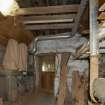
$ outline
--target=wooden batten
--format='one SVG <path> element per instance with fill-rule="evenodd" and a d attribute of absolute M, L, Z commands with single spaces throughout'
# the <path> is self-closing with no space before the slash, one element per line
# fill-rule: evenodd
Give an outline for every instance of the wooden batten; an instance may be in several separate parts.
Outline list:
<path fill-rule="evenodd" d="M 41 24 L 54 23 L 64 23 L 62 22 L 67 23 L 71 23 L 75 20 L 72 18 L 68 19 L 61 19 L 49 20 L 36 20 L 38 21 L 34 20 L 25 21 L 22 23 L 27 24 Z"/>
<path fill-rule="evenodd" d="M 105 20 L 105 12 L 103 12 L 99 15 L 98 20 Z"/>
<path fill-rule="evenodd" d="M 51 14 L 55 14 L 68 13 L 77 13 L 78 11 L 79 5 L 75 5 L 77 4 L 73 5 L 69 5 L 55 6 L 51 6 L 43 7 L 39 7 L 25 8 L 21 8 L 19 9 L 21 10 L 17 11 L 17 15 L 40 15 Z"/>
<path fill-rule="evenodd" d="M 100 12 L 105 11 L 105 2 L 99 9 Z"/>
<path fill-rule="evenodd" d="M 64 23 L 60 24 L 54 23 L 56 24 L 40 24 L 36 25 L 38 24 L 34 25 L 28 25 L 24 28 L 27 30 L 41 30 L 54 29 L 73 29 L 71 28 L 75 25 L 72 23 Z"/>
<path fill-rule="evenodd" d="M 105 20 L 105 0 L 103 4 L 102 3 L 99 9 L 99 12 L 101 12 L 99 16 L 98 15 L 98 20 Z M 100 1 L 101 1 L 102 0 L 100 0 Z"/>
<path fill-rule="evenodd" d="M 64 14 L 56 15 L 58 14 L 54 15 L 48 15 L 34 16 L 22 16 L 22 20 L 24 21 L 28 21 L 33 20 L 31 21 L 37 20 L 35 21 L 40 20 L 53 20 L 64 19 L 68 19 L 75 18 L 76 14 Z"/>

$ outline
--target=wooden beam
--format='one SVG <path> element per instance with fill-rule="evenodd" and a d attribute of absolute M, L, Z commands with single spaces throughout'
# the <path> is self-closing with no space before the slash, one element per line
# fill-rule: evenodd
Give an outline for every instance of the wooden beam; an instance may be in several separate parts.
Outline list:
<path fill-rule="evenodd" d="M 49 15 L 35 16 L 23 16 L 21 17 L 23 21 L 36 20 L 36 21 L 39 20 L 51 20 L 62 19 L 66 19 L 75 18 L 76 16 L 76 14 L 60 14 L 58 15 Z"/>
<path fill-rule="evenodd" d="M 38 15 L 51 14 L 59 14 L 63 13 L 61 14 L 66 13 L 77 13 L 79 6 L 80 5 L 75 5 L 77 4 L 73 5 L 69 5 L 55 6 L 51 6 L 43 7 L 39 7 L 25 8 L 21 8 L 17 11 L 17 15 Z"/>
<path fill-rule="evenodd" d="M 26 24 L 31 24 L 44 23 L 56 23 L 69 22 L 73 22 L 76 15 L 77 14 L 68 14 L 64 15 L 51 15 L 37 16 L 28 16 L 22 17 L 23 23 Z"/>
<path fill-rule="evenodd" d="M 75 34 L 78 30 L 80 23 L 81 20 L 86 7 L 88 3 L 88 0 L 81 0 L 80 9 L 79 7 L 78 13 L 75 19 L 75 24 L 72 31 L 72 34 Z"/>
<path fill-rule="evenodd" d="M 39 20 L 35 21 L 37 20 L 24 21 L 23 23 L 26 24 L 41 24 L 54 23 L 69 23 L 73 22 L 73 21 L 72 17 L 71 19 L 64 19 L 52 20 Z"/>
<path fill-rule="evenodd" d="M 25 29 L 28 30 L 41 30 L 54 29 L 70 29 L 75 25 L 72 23 L 64 23 L 62 24 L 48 24 L 34 25 L 26 25 Z"/>
<path fill-rule="evenodd" d="M 93 84 L 94 80 L 98 78 L 99 74 L 98 69 L 99 71 L 99 60 L 98 56 L 91 56 L 90 59 L 90 95 L 93 99 L 95 102 L 96 100 L 94 100 L 93 90 Z"/>
<path fill-rule="evenodd" d="M 88 51 L 89 53 L 89 45 L 90 44 L 86 43 L 84 44 L 79 48 L 76 50 L 76 58 L 78 58 L 84 54 L 86 54 Z M 87 54 L 87 55 L 88 55 L 89 54 Z"/>
<path fill-rule="evenodd" d="M 61 72 L 60 85 L 59 92 L 58 96 L 57 105 L 64 105 L 64 101 L 65 101 L 67 86 L 66 88 L 67 84 L 66 85 L 67 77 L 67 65 L 70 55 L 68 54 L 62 54 L 61 67 Z"/>
<path fill-rule="evenodd" d="M 88 83 L 87 85 L 87 79 L 88 81 L 86 74 L 79 75 L 81 74 L 79 72 L 75 70 L 74 72 L 73 70 L 72 77 L 72 97 L 73 105 L 86 105 L 88 102 L 88 92 L 87 89 L 88 91 L 87 87 Z"/>
<path fill-rule="evenodd" d="M 99 9 L 100 12 L 105 11 L 105 2 Z"/>
<path fill-rule="evenodd" d="M 98 16 L 98 20 L 105 20 L 105 12 L 103 12 Z"/>

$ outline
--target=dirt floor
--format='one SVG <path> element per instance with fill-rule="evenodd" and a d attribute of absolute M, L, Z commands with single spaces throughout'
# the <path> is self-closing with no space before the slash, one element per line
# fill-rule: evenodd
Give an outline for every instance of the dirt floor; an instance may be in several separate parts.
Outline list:
<path fill-rule="evenodd" d="M 20 97 L 18 101 L 17 99 L 17 102 L 13 105 L 54 105 L 54 99 L 53 94 L 43 91 L 35 91 L 28 93 L 23 96 Z"/>

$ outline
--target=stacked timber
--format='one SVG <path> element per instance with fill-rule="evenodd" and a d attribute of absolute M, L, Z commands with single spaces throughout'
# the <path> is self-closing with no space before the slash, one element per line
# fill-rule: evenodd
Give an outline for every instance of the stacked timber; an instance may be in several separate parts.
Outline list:
<path fill-rule="evenodd" d="M 26 70 L 27 70 L 27 59 L 28 53 L 27 55 L 28 50 L 27 52 L 27 46 L 23 43 L 21 44 L 19 44 L 19 53 L 18 66 L 19 71 Z"/>
<path fill-rule="evenodd" d="M 98 20 L 105 20 L 105 3 L 99 8 L 99 12 L 101 12 L 98 18 Z"/>
<path fill-rule="evenodd" d="M 6 50 L 5 57 L 4 55 L 3 65 L 5 69 L 17 70 L 18 68 L 18 60 L 17 60 L 19 55 L 18 54 L 18 42 L 12 39 L 11 38 L 8 42 L 8 44 Z"/>

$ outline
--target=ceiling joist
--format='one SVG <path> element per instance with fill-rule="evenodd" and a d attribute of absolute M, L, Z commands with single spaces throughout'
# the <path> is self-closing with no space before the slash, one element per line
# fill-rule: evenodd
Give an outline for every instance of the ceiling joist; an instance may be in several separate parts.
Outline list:
<path fill-rule="evenodd" d="M 44 24 L 49 23 L 62 23 L 67 22 L 65 23 L 69 22 L 73 22 L 76 15 L 74 14 L 67 14 L 63 15 L 51 15 L 37 16 L 33 16 L 23 17 L 22 19 L 24 24 L 41 24 L 39 23 L 43 24 L 46 23 Z"/>
<path fill-rule="evenodd" d="M 57 14 L 70 13 L 77 13 L 79 8 L 79 5 L 75 4 L 74 5 L 72 4 L 73 5 L 68 5 L 54 6 L 41 7 L 37 7 L 25 8 L 21 8 L 17 11 L 17 15 L 39 15 L 52 14 Z"/>
<path fill-rule="evenodd" d="M 43 24 L 39 25 L 41 24 L 35 25 L 26 25 L 25 29 L 28 30 L 42 30 L 55 29 L 71 29 L 74 25 L 75 24 L 71 23 L 66 24 L 68 23 L 65 23 L 61 24 Z"/>
<path fill-rule="evenodd" d="M 61 23 L 65 22 L 63 23 L 70 22 L 70 23 L 74 21 L 73 20 L 72 18 L 70 19 L 64 19 L 52 20 L 36 20 L 38 21 L 35 20 L 31 21 L 33 20 L 27 21 L 22 22 L 25 24 L 41 24 L 54 23 Z"/>

